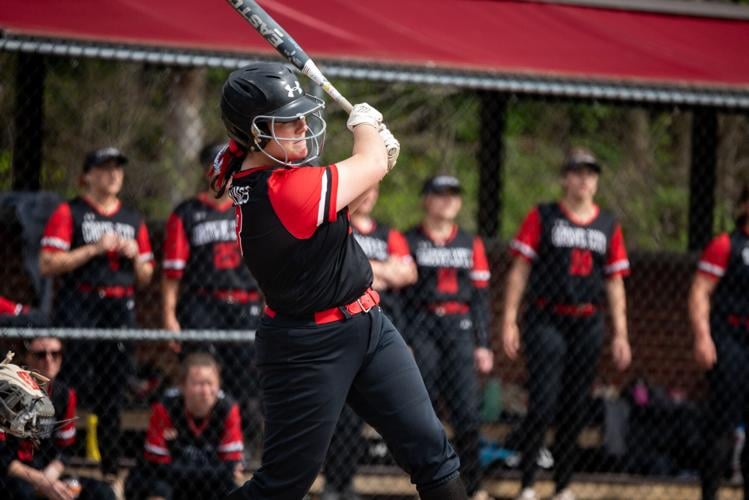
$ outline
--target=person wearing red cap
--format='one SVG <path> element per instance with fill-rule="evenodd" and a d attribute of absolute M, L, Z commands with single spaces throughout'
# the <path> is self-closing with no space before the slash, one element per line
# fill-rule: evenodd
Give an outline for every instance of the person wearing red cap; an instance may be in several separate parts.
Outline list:
<path fill-rule="evenodd" d="M 749 282 L 749 187 L 745 186 L 738 200 L 735 229 L 731 232 L 718 235 L 705 248 L 699 261 L 689 296 L 689 315 L 694 336 L 693 347 L 694 359 L 701 368 L 707 371 L 707 378 L 710 388 L 710 402 L 703 435 L 706 448 L 702 454 L 704 458 L 701 470 L 703 500 L 715 500 L 722 474 L 729 462 L 734 443 L 734 428 L 743 421 L 747 422 L 746 406 L 749 396 L 745 383 L 749 373 Z M 749 447 L 745 446 L 741 455 L 741 469 L 744 479 L 744 499 L 749 499 Z"/>
<path fill-rule="evenodd" d="M 135 288 L 149 284 L 153 273 L 153 256 L 145 222 L 139 213 L 123 205 L 119 198 L 124 179 L 124 166 L 129 160 L 114 146 L 91 151 L 86 155 L 80 180 L 82 191 L 80 195 L 59 205 L 48 219 L 42 238 L 39 264 L 42 275 L 58 277 L 59 285 L 53 309 L 53 324 L 58 327 L 77 328 L 129 328 L 135 326 L 134 301 Z M 116 474 L 119 454 L 119 419 L 131 362 L 127 346 L 121 342 L 102 341 L 71 341 L 69 354 L 60 376 L 80 391 L 84 404 L 93 408 L 99 419 L 98 433 L 102 456 L 102 470 L 106 475 Z"/>
<path fill-rule="evenodd" d="M 589 417 L 584 407 L 592 385 L 604 335 L 604 317 L 601 311 L 603 299 L 607 297 L 613 325 L 612 352 L 614 363 L 619 370 L 627 369 L 631 359 L 626 319 L 626 302 L 623 277 L 629 274 L 629 263 L 620 225 L 612 214 L 599 208 L 594 199 L 602 166 L 588 149 L 572 148 L 562 166 L 561 177 L 563 195 L 560 201 L 536 205 L 527 215 L 511 245 L 513 263 L 507 279 L 502 334 L 503 350 L 510 359 L 516 359 L 522 345 L 528 372 L 528 411 L 521 427 L 522 447 L 521 452 L 522 490 L 518 499 L 533 500 L 538 498 L 534 488 L 537 460 L 547 429 L 555 419 L 556 432 L 554 445 L 556 500 L 571 500 L 575 497 L 569 487 L 577 462 L 576 442 Z M 518 313 L 524 293 L 526 303 L 522 337 L 518 327 Z"/>

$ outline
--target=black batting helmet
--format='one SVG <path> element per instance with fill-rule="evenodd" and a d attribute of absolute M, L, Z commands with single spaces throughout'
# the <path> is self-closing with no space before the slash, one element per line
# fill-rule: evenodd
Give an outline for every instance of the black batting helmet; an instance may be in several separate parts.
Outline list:
<path fill-rule="evenodd" d="M 310 153 L 304 162 L 307 162 L 318 156 L 321 150 L 325 131 L 325 122 L 321 115 L 325 103 L 320 99 L 304 93 L 296 74 L 282 63 L 256 63 L 233 71 L 224 84 L 220 106 L 223 120 L 229 136 L 248 149 L 262 151 L 268 140 L 280 140 L 272 133 L 272 121 L 285 122 L 303 118 L 307 119 L 309 130 L 307 137 Z M 288 163 L 276 158 L 272 158 L 283 163 Z"/>

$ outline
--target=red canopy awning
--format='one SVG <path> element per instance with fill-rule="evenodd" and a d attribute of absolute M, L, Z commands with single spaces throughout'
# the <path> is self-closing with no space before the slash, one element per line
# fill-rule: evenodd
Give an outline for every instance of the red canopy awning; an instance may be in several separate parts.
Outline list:
<path fill-rule="evenodd" d="M 513 81 L 582 82 L 605 85 L 640 85 L 645 89 L 662 88 L 717 92 L 744 100 L 749 94 L 749 20 L 720 19 L 517 1 L 485 0 L 313 0 L 260 0 L 261 5 L 318 61 L 338 68 L 379 66 L 390 71 L 406 70 L 412 74 L 432 74 L 447 71 L 454 76 L 463 70 L 482 81 L 512 77 Z M 171 55 L 210 53 L 239 59 L 253 55 L 271 56 L 274 50 L 223 0 L 0 0 L 0 28 L 5 33 L 0 47 L 9 50 L 43 50 L 46 39 L 49 53 L 61 43 L 89 46 L 121 44 Z"/>

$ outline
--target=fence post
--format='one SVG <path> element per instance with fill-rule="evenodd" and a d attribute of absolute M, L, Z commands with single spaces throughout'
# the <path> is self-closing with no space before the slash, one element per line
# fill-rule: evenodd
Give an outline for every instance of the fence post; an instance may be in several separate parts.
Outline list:
<path fill-rule="evenodd" d="M 41 186 L 42 153 L 43 145 L 43 103 L 46 71 L 44 55 L 34 53 L 18 52 L 15 85 L 15 114 L 14 118 L 15 130 L 13 156 L 12 189 L 16 191 L 38 191 Z"/>
<path fill-rule="evenodd" d="M 689 184 L 688 245 L 688 251 L 697 251 L 703 248 L 712 238 L 715 197 L 718 135 L 718 124 L 717 113 L 714 108 L 695 108 L 693 112 L 691 147 L 691 159 Z"/>
<path fill-rule="evenodd" d="M 492 239 L 497 237 L 501 229 L 502 196 L 503 178 L 504 148 L 504 136 L 506 123 L 507 103 L 507 95 L 493 91 L 479 91 L 480 105 L 480 138 L 478 156 L 479 169 L 478 210 L 478 232 L 482 237 Z"/>

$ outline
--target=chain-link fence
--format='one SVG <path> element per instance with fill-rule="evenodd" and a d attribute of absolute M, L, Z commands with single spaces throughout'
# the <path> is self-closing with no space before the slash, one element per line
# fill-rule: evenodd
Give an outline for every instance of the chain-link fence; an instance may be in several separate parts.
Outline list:
<path fill-rule="evenodd" d="M 746 234 L 734 229 L 741 189 L 749 182 L 749 125 L 745 110 L 602 98 L 559 97 L 537 91 L 486 91 L 448 85 L 340 79 L 334 84 L 354 102 L 368 102 L 380 110 L 402 146 L 399 164 L 351 221 L 357 239 L 371 262 L 383 306 L 411 347 L 436 409 L 461 459 L 464 482 L 477 499 L 483 490 L 497 498 L 537 498 L 570 491 L 580 498 L 700 498 L 700 470 L 712 485 L 723 479 L 724 499 L 741 496 L 744 423 L 743 359 L 749 327 Z M 5 52 L 0 53 L 0 115 L 5 123 L 0 139 L 0 311 L 0 351 L 16 349 L 24 363 L 56 378 L 52 386 L 59 415 L 79 419 L 56 433 L 55 450 L 64 454 L 66 475 L 104 496 L 88 478 L 110 479 L 118 495 L 213 498 L 250 476 L 262 459 L 263 419 L 253 341 L 263 311 L 262 293 L 244 265 L 236 243 L 232 201 L 212 198 L 204 175 L 212 147 L 226 140 L 217 104 L 228 70 Z M 324 468 L 312 489 L 312 498 L 413 498 L 416 492 L 377 433 L 346 407 L 341 415 Z M 54 457 L 28 451 L 8 435 L 0 440 L 4 460 L 0 483 L 19 492 L 29 489 L 9 471 L 12 459 L 43 469 Z M 330 103 L 325 113 L 329 139 L 321 165 L 349 157 L 352 144 L 341 109 Z M 689 319 L 711 338 L 716 342 L 696 347 Z M 712 352 L 718 363 L 706 378 Z"/>

